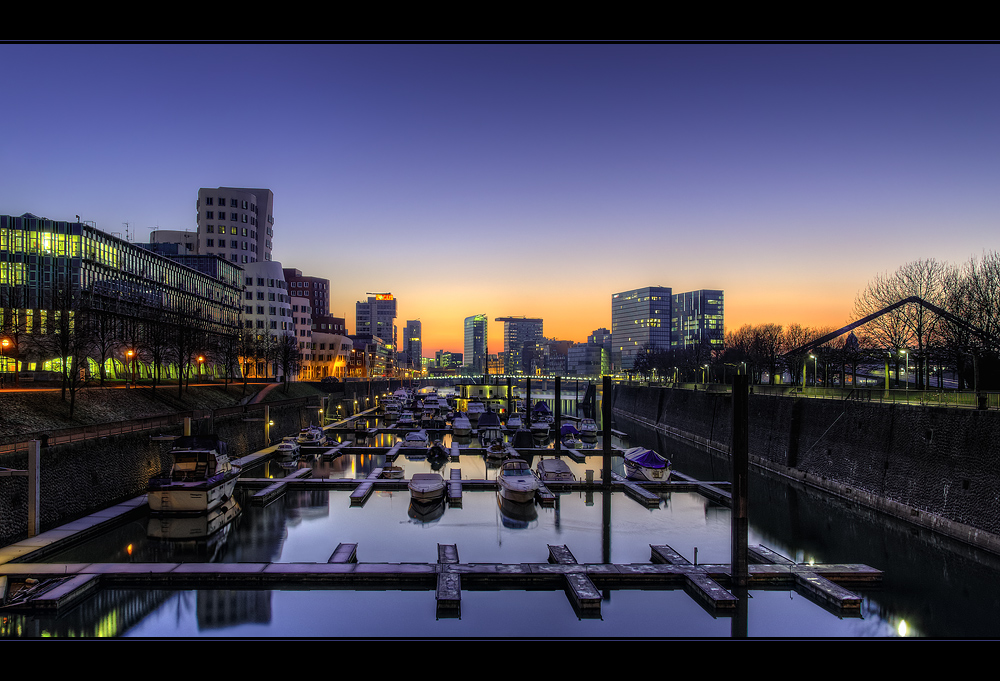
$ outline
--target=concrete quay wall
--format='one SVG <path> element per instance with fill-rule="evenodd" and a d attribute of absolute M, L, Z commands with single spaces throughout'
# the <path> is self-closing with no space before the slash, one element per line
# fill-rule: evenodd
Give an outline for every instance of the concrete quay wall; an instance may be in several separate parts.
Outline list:
<path fill-rule="evenodd" d="M 1000 552 L 1000 412 L 780 396 L 751 395 L 749 402 L 749 446 L 752 465 L 812 485 L 978 546 Z M 616 416 L 627 417 L 700 447 L 728 456 L 732 421 L 732 397 L 726 393 L 626 386 L 615 387 L 614 408 Z"/>
<path fill-rule="evenodd" d="M 145 493 L 150 479 L 169 470 L 171 442 L 151 440 L 155 434 L 182 435 L 183 425 L 156 431 L 142 431 L 51 446 L 42 449 L 40 469 L 40 505 L 41 531 L 45 531 L 82 516 Z M 243 421 L 243 413 L 192 422 L 192 433 L 216 432 L 228 444 L 230 456 L 236 458 L 258 451 L 266 447 L 263 421 Z M 0 545 L 27 537 L 28 489 L 27 478 L 22 476 L 2 476 L 0 480 Z M 281 436 L 294 434 L 310 423 L 317 423 L 317 411 L 314 406 L 270 407 L 272 445 L 279 442 Z M 0 457 L 0 467 L 27 471 L 28 457 L 23 450 Z M 250 417 L 263 418 L 263 410 L 251 413 Z"/>

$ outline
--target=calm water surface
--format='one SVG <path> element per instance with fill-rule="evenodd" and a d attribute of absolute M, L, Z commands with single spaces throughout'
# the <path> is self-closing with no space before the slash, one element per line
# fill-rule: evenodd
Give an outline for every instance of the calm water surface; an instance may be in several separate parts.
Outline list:
<path fill-rule="evenodd" d="M 545 562 L 548 544 L 565 544 L 580 562 L 650 563 L 650 544 L 669 544 L 689 559 L 704 563 L 728 563 L 730 510 L 692 493 L 666 493 L 658 509 L 648 509 L 624 495 L 572 493 L 560 495 L 555 509 L 533 505 L 505 508 L 494 492 L 465 491 L 462 508 L 444 508 L 428 516 L 413 512 L 407 491 L 375 493 L 363 507 L 351 507 L 348 491 L 291 492 L 264 509 L 244 504 L 242 515 L 208 541 L 169 541 L 149 537 L 150 519 L 135 520 L 51 558 L 50 562 L 208 561 L 221 562 L 326 562 L 339 542 L 357 543 L 359 562 L 436 562 L 438 544 L 456 544 L 462 563 Z M 462 591 L 461 618 L 436 618 L 434 591 L 363 591 L 333 590 L 185 591 L 106 590 L 58 618 L 16 615 L 0 621 L 0 636 L 249 637 L 728 637 L 743 634 L 734 618 L 710 616 L 684 591 L 607 590 L 599 619 L 579 618 L 563 591 Z M 774 480 L 756 477 L 751 490 L 749 543 L 762 543 L 799 561 L 865 563 L 887 572 L 883 588 L 865 592 L 861 617 L 839 619 L 793 591 L 750 591 L 745 634 L 751 637 L 883 637 L 887 636 L 988 637 L 1000 635 L 996 614 L 1000 609 L 995 582 L 1000 569 L 995 558 L 959 547 Z M 675 468 L 704 480 L 729 478 L 723 463 L 637 428 L 634 442 L 656 447 L 674 460 Z M 427 461 L 396 460 L 410 474 L 435 470 L 447 478 L 456 466 L 466 479 L 495 478 L 495 470 L 480 456 L 462 454 L 461 460 L 436 466 Z M 379 456 L 352 455 L 312 464 L 318 477 L 362 477 L 382 462 Z M 600 456 L 589 456 L 580 462 L 563 457 L 579 478 L 592 469 L 599 478 Z M 268 473 L 280 477 L 288 472 L 272 463 Z"/>

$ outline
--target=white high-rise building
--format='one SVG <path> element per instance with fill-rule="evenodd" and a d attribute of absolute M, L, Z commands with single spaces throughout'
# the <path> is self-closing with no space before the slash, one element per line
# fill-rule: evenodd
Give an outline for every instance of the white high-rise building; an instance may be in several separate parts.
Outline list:
<path fill-rule="evenodd" d="M 271 261 L 273 230 L 273 193 L 267 189 L 221 187 L 199 189 L 197 204 L 197 232 L 198 236 L 197 253 L 217 255 L 241 266 L 260 261 Z"/>

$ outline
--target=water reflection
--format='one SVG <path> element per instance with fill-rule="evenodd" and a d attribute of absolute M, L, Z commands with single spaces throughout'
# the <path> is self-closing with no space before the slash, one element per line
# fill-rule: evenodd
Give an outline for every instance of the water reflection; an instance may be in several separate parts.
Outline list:
<path fill-rule="evenodd" d="M 865 636 L 998 636 L 997 558 L 938 539 L 803 488 L 755 475 L 750 487 L 751 544 L 762 543 L 799 561 L 864 563 L 885 571 L 884 588 L 865 594 L 860 619 L 837 619 L 794 591 L 749 591 L 743 615 L 730 618 L 708 615 L 684 590 L 606 592 L 600 621 L 580 620 L 561 591 L 463 592 L 461 620 L 436 619 L 433 590 L 416 592 L 224 590 L 183 591 L 105 590 L 58 618 L 17 614 L 0 616 L 0 636 L 411 636 L 415 634 L 441 636 Z M 462 507 L 413 508 L 408 492 L 376 491 L 362 507 L 351 506 L 349 492 L 339 491 L 290 491 L 268 506 L 252 506 L 243 490 L 237 498 L 244 511 L 221 530 L 202 539 L 173 540 L 151 529 L 150 518 L 136 519 L 49 559 L 53 562 L 327 562 L 339 543 L 358 543 L 358 560 L 371 563 L 437 562 L 437 544 L 456 544 L 463 563 L 545 562 L 547 544 L 567 545 L 581 563 L 650 563 L 650 544 L 667 544 L 697 563 L 729 562 L 729 509 L 690 492 L 661 493 L 660 508 L 648 509 L 624 495 L 591 491 L 559 494 L 553 507 L 529 504 L 511 509 L 494 491 L 465 490 Z M 631 427 L 633 443 L 651 447 L 673 460 L 675 469 L 705 480 L 726 480 L 726 464 L 649 431 Z M 320 478 L 361 478 L 386 463 L 384 454 L 349 453 L 332 459 L 300 460 Z M 445 459 L 437 470 L 447 479 L 456 467 L 465 479 L 487 479 L 496 476 L 483 455 L 464 451 L 457 460 Z M 601 452 L 577 449 L 558 453 L 579 480 L 602 469 Z M 406 477 L 434 469 L 431 461 L 404 462 Z M 614 468 L 624 474 L 619 458 Z"/>

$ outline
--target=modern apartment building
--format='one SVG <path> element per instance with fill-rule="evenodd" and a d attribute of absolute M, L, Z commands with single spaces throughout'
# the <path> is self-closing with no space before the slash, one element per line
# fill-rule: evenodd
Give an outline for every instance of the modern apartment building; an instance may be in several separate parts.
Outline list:
<path fill-rule="evenodd" d="M 504 323 L 504 374 L 523 374 L 530 373 L 523 360 L 523 352 L 526 344 L 532 346 L 543 339 L 543 320 L 538 318 L 529 318 L 521 316 L 508 316 L 494 319 Z"/>
<path fill-rule="evenodd" d="M 303 296 L 309 298 L 314 317 L 329 316 L 330 281 L 324 278 L 303 275 L 300 270 L 292 268 L 283 268 L 284 279 L 288 285 L 289 292 L 294 296 Z"/>
<path fill-rule="evenodd" d="M 482 374 L 486 369 L 488 341 L 487 329 L 488 317 L 484 314 L 477 314 L 464 319 L 464 342 L 463 367 L 467 373 L 476 374 Z"/>
<path fill-rule="evenodd" d="M 197 252 L 201 254 L 214 254 L 219 255 L 236 264 L 243 265 L 261 261 L 271 261 L 273 230 L 273 193 L 267 189 L 220 187 L 199 189 L 197 204 Z"/>
<path fill-rule="evenodd" d="M 292 300 L 283 277 L 281 262 L 258 261 L 243 266 L 244 288 L 243 293 L 244 313 L 243 318 L 245 335 L 256 343 L 252 353 L 245 352 L 244 369 L 248 375 L 258 377 L 281 376 L 281 369 L 278 363 L 265 359 L 273 355 L 268 352 L 268 347 L 274 347 L 287 337 L 296 338 L 295 316 L 292 312 Z"/>

